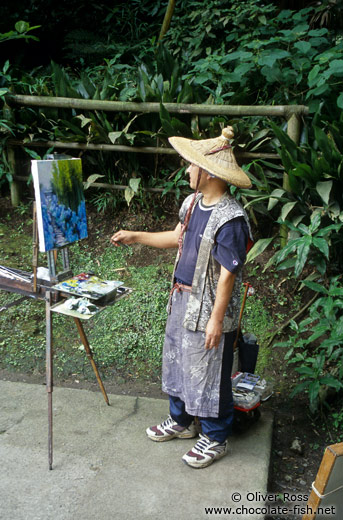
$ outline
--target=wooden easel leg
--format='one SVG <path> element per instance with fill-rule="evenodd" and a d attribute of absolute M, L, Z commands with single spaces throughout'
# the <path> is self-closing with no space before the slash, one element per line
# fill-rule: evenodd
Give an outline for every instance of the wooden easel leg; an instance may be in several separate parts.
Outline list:
<path fill-rule="evenodd" d="M 37 219 L 36 202 L 33 202 L 33 259 L 32 263 L 33 267 L 33 290 L 36 294 L 37 290 L 37 278 L 38 256 L 38 234 Z"/>
<path fill-rule="evenodd" d="M 53 420 L 52 403 L 53 381 L 53 345 L 52 322 L 52 313 L 50 309 L 51 305 L 51 293 L 47 291 L 46 296 L 46 387 L 48 394 L 48 447 L 49 469 L 52 470 L 53 456 Z"/>
<path fill-rule="evenodd" d="M 98 382 L 106 403 L 109 405 L 109 400 L 100 376 L 96 365 L 94 361 L 93 356 L 88 340 L 84 331 L 83 326 L 79 318 L 74 318 L 75 322 L 82 342 L 85 348 L 86 354 L 92 366 Z"/>

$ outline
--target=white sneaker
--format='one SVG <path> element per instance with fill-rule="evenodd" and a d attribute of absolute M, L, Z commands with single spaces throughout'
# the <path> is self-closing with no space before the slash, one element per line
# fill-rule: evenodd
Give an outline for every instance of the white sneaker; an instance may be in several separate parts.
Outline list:
<path fill-rule="evenodd" d="M 178 425 L 178 423 L 174 421 L 170 415 L 165 421 L 158 425 L 147 428 L 146 432 L 149 438 L 154 441 L 167 441 L 177 437 L 178 438 L 188 439 L 197 436 L 196 426 L 193 421 L 189 427 L 185 427 Z"/>
<path fill-rule="evenodd" d="M 183 456 L 182 459 L 185 463 L 194 468 L 203 468 L 213 463 L 213 461 L 222 457 L 227 454 L 228 448 L 228 444 L 227 440 L 222 443 L 215 441 L 211 441 L 206 435 L 200 434 L 200 438 L 192 449 Z"/>

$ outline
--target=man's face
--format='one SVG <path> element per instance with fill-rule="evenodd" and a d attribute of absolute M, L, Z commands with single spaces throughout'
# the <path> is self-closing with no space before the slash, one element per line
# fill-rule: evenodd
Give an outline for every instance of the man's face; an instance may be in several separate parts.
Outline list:
<path fill-rule="evenodd" d="M 192 189 L 196 189 L 197 182 L 199 174 L 199 171 L 201 176 L 201 169 L 193 164 L 190 164 L 186 171 L 189 175 L 189 178 L 190 186 Z"/>

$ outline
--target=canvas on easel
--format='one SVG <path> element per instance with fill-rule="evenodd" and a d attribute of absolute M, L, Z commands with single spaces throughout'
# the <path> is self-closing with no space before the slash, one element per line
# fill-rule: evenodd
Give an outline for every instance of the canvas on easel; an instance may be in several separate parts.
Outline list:
<path fill-rule="evenodd" d="M 46 160 L 31 160 L 31 166 L 37 209 L 37 216 L 40 252 L 44 252 L 63 247 L 88 236 L 85 202 L 83 190 L 81 159 L 72 159 Z"/>

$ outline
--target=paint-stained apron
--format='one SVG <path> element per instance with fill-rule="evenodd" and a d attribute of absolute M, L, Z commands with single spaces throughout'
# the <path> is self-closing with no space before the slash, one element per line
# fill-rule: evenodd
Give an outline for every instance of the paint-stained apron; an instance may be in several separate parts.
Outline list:
<path fill-rule="evenodd" d="M 219 409 L 220 386 L 224 343 L 224 334 L 217 349 L 205 350 L 205 333 L 200 331 L 190 331 L 184 328 L 182 324 L 185 316 L 189 293 L 183 291 L 179 292 L 175 290 L 172 295 L 171 313 L 168 315 L 163 353 L 162 378 L 162 390 L 170 395 L 179 397 L 185 404 L 186 412 L 191 415 L 202 417 L 218 417 Z"/>

